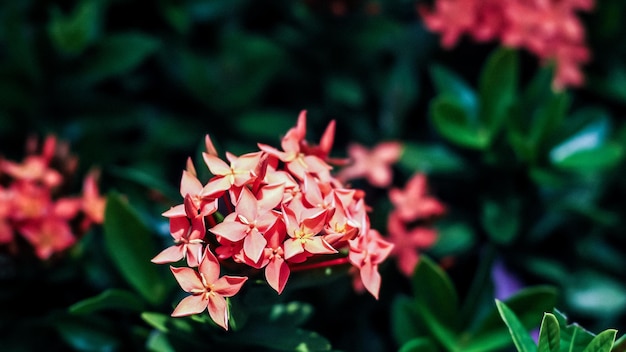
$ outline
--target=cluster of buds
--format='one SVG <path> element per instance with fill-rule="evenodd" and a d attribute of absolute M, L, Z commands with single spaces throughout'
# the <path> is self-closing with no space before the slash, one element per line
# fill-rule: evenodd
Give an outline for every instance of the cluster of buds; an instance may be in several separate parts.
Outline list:
<path fill-rule="evenodd" d="M 224 329 L 228 329 L 228 310 L 225 298 L 235 295 L 247 280 L 247 276 L 220 276 L 220 270 L 226 263 L 242 265 L 249 268 L 238 272 L 254 273 L 263 270 L 266 281 L 276 292 L 281 293 L 293 271 L 343 264 L 353 267 L 365 289 L 377 298 L 381 282 L 378 265 L 388 257 L 394 246 L 370 227 L 363 191 L 348 188 L 331 174 L 332 166 L 339 162 L 329 157 L 334 137 L 335 123 L 331 121 L 318 145 L 311 145 L 305 140 L 306 128 L 306 115 L 304 111 L 299 116 L 298 123 L 285 134 L 281 142 L 282 150 L 259 143 L 259 151 L 238 156 L 226 152 L 227 162 L 219 158 L 210 138 L 206 138 L 206 151 L 202 156 L 213 177 L 205 184 L 201 183 L 190 159 L 183 173 L 180 190 L 185 201 L 162 214 L 170 220 L 170 231 L 175 243 L 152 259 L 153 263 L 173 263 L 184 259 L 188 267 L 170 267 L 183 290 L 192 294 L 181 300 L 171 316 L 183 316 L 199 313 L 207 309 L 213 320 Z"/>
<path fill-rule="evenodd" d="M 426 25 L 430 30 L 441 33 L 443 46 L 447 48 L 454 46 L 462 34 L 468 34 L 480 42 L 498 39 L 506 46 L 514 48 L 524 48 L 540 58 L 543 62 L 556 61 L 556 69 L 553 87 L 560 90 L 568 86 L 581 86 L 585 78 L 580 67 L 590 59 L 590 53 L 585 43 L 585 31 L 582 22 L 575 13 L 579 11 L 591 11 L 595 0 L 436 0 L 432 10 L 422 5 L 418 8 Z"/>
<path fill-rule="evenodd" d="M 105 201 L 99 194 L 97 183 L 97 172 L 92 172 L 84 179 L 82 194 L 78 196 L 65 195 L 65 187 L 69 176 L 74 175 L 78 160 L 70 154 L 68 144 L 59 142 L 53 135 L 45 139 L 40 151 L 36 139 L 29 139 L 27 146 L 27 155 L 21 163 L 0 159 L 0 249 L 5 249 L 13 253 L 19 252 L 27 242 L 38 258 L 45 260 L 73 245 L 80 236 L 86 232 L 93 223 L 103 223 Z"/>

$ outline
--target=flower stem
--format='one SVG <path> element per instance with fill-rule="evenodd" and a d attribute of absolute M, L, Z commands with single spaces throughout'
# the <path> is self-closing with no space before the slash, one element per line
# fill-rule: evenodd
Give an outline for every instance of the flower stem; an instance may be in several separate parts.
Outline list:
<path fill-rule="evenodd" d="M 330 260 L 319 262 L 300 265 L 295 266 L 290 268 L 292 272 L 294 272 L 314 269 L 340 265 L 345 264 L 349 262 L 349 257 L 341 257 L 343 258 L 338 258 Z"/>

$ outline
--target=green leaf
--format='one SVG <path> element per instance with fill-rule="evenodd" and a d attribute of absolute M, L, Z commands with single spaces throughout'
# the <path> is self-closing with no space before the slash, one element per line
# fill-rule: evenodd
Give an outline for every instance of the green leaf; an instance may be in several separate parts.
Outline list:
<path fill-rule="evenodd" d="M 85 299 L 76 303 L 69 307 L 69 312 L 73 314 L 88 314 L 99 311 L 111 309 L 138 312 L 143 310 L 145 305 L 141 299 L 131 292 L 119 289 L 109 289 L 96 296 Z"/>
<path fill-rule="evenodd" d="M 434 84 L 439 94 L 454 96 L 456 101 L 460 103 L 464 110 L 470 112 L 470 115 L 477 115 L 478 105 L 476 93 L 464 80 L 453 72 L 440 65 L 434 64 L 429 71 Z"/>
<path fill-rule="evenodd" d="M 160 269 L 157 265 L 150 262 L 157 252 L 151 232 L 141 220 L 135 210 L 118 193 L 112 192 L 108 195 L 105 211 L 104 232 L 105 246 L 108 253 L 119 271 L 129 284 L 149 302 L 155 304 L 163 302 L 170 286 L 165 284 L 169 282 L 161 273 Z"/>
<path fill-rule="evenodd" d="M 427 338 L 415 338 L 402 345 L 399 350 L 399 352 L 437 352 L 438 350 L 432 342 Z"/>
<path fill-rule="evenodd" d="M 446 273 L 428 257 L 424 255 L 421 257 L 417 267 L 412 277 L 412 285 L 415 301 L 430 311 L 439 322 L 447 326 L 452 326 L 456 320 L 456 314 L 458 310 L 458 298 L 452 282 Z"/>
<path fill-rule="evenodd" d="M 608 141 L 611 131 L 611 117 L 603 108 L 593 107 L 588 107 L 579 110 L 568 119 L 568 123 L 563 126 L 563 133 L 566 137 L 550 150 L 549 157 L 552 164 L 562 169 L 583 171 L 601 169 L 614 166 L 623 158 L 624 151 L 622 146 Z"/>
<path fill-rule="evenodd" d="M 416 310 L 419 318 L 423 320 L 424 324 L 437 341 L 447 348 L 454 348 L 456 338 L 453 333 L 456 329 L 456 314 L 458 310 L 458 298 L 452 282 L 445 272 L 429 258 L 423 254 L 412 278 L 412 283 Z"/>
<path fill-rule="evenodd" d="M 107 78 L 124 74 L 136 68 L 142 63 L 159 48 L 160 44 L 159 40 L 151 36 L 138 32 L 128 32 L 124 33 L 118 33 L 110 35 L 102 40 L 95 49 L 94 55 L 83 68 L 80 78 L 81 82 L 88 83 L 94 83 Z"/>
<path fill-rule="evenodd" d="M 520 207 L 519 202 L 515 199 L 509 198 L 505 200 L 496 201 L 492 200 L 483 201 L 481 222 L 487 233 L 493 241 L 499 244 L 508 244 L 513 241 L 519 230 L 519 219 Z"/>
<path fill-rule="evenodd" d="M 121 347 L 121 343 L 113 328 L 108 322 L 92 317 L 85 319 L 76 317 L 72 318 L 64 317 L 55 321 L 55 327 L 65 341 L 75 350 L 89 352 L 100 352 L 114 351 Z"/>
<path fill-rule="evenodd" d="M 616 340 L 612 349 L 611 348 L 611 352 L 626 352 L 626 335 L 622 335 L 619 339 Z"/>
<path fill-rule="evenodd" d="M 570 306 L 578 312 L 599 318 L 606 318 L 612 316 L 617 316 L 626 310 L 626 287 L 623 283 L 597 271 L 587 270 L 569 275 L 570 279 L 565 284 L 565 299 Z"/>
<path fill-rule="evenodd" d="M 403 345 L 416 338 L 428 332 L 425 328 L 423 323 L 419 317 L 413 300 L 405 296 L 397 296 L 392 303 L 391 310 L 391 322 L 392 332 L 396 342 L 400 345 Z"/>
<path fill-rule="evenodd" d="M 64 53 L 71 54 L 79 54 L 98 37 L 100 30 L 100 15 L 102 12 L 100 1 L 90 0 L 83 0 L 78 3 L 70 15 L 63 15 L 59 8 L 53 8 L 50 21 L 48 24 L 48 33 L 56 49 Z"/>
<path fill-rule="evenodd" d="M 517 317 L 514 312 L 507 307 L 504 303 L 496 299 L 496 305 L 501 317 L 504 321 L 509 329 L 511 336 L 516 347 L 519 352 L 532 352 L 537 351 L 537 347 L 528 333 L 525 327 Z"/>
<path fill-rule="evenodd" d="M 598 334 L 582 352 L 610 352 L 612 348 L 615 341 L 617 330 L 613 329 L 608 329 Z"/>
<path fill-rule="evenodd" d="M 175 352 L 176 350 L 171 344 L 168 338 L 167 334 L 160 331 L 153 331 L 149 336 L 146 342 L 146 347 L 148 351 L 155 352 Z"/>
<path fill-rule="evenodd" d="M 313 313 L 313 305 L 306 303 L 294 301 L 282 304 L 274 304 L 271 309 L 269 317 L 269 321 L 274 324 L 292 326 L 299 326 L 306 322 L 310 318 Z"/>
<path fill-rule="evenodd" d="M 595 335 L 575 323 L 567 325 L 566 316 L 556 309 L 552 311 L 559 323 L 561 340 L 560 345 L 560 351 L 565 352 L 582 351 L 594 338 Z"/>
<path fill-rule="evenodd" d="M 490 137 L 488 131 L 476 121 L 472 121 L 471 117 L 471 113 L 464 108 L 459 101 L 447 95 L 442 95 L 432 100 L 430 108 L 430 113 L 431 119 L 435 127 L 441 135 L 449 140 L 449 141 L 461 146 L 474 149 L 484 149 L 490 144 Z"/>
<path fill-rule="evenodd" d="M 456 255 L 464 253 L 472 248 L 476 241 L 476 236 L 472 228 L 462 221 L 454 222 L 443 219 L 443 220 L 435 225 L 439 236 L 436 243 L 428 250 L 432 255 L 439 258 L 450 255 Z"/>
<path fill-rule="evenodd" d="M 557 290 L 553 287 L 545 285 L 526 287 L 504 301 L 508 308 L 512 310 L 527 329 L 540 325 L 539 317 L 545 312 L 553 309 L 557 301 Z M 499 328 L 503 327 L 499 312 L 494 307 L 485 317 L 477 328 L 475 333 L 477 336 L 483 334 L 493 333 Z"/>
<path fill-rule="evenodd" d="M 448 173 L 454 173 L 466 170 L 467 166 L 462 158 L 449 149 L 442 145 L 430 145 L 407 142 L 403 147 L 403 151 L 397 165 L 410 173 L 421 172 L 429 174 Z"/>
<path fill-rule="evenodd" d="M 550 313 L 545 313 L 543 318 L 539 335 L 538 346 L 538 352 L 560 352 L 560 329 L 558 321 L 554 315 Z"/>
<path fill-rule="evenodd" d="M 488 59 L 483 69 L 479 78 L 478 90 L 480 101 L 480 119 L 488 129 L 487 133 L 489 138 L 493 138 L 500 128 L 507 117 L 508 113 L 512 106 L 517 94 L 518 74 L 518 59 L 516 51 L 508 49 L 502 48 L 495 51 Z"/>
<path fill-rule="evenodd" d="M 354 77 L 344 76 L 330 75 L 325 83 L 325 94 L 329 101 L 334 102 L 353 108 L 357 108 L 363 105 L 365 101 L 365 95 L 359 82 Z"/>
<path fill-rule="evenodd" d="M 298 351 L 302 352 L 331 351 L 331 344 L 327 339 L 315 332 L 305 330 L 293 327 L 280 326 L 263 324 L 258 324 L 251 326 L 247 326 L 246 329 L 234 332 L 228 336 L 228 342 L 234 344 L 239 344 L 249 346 L 265 347 L 277 351 Z"/>
<path fill-rule="evenodd" d="M 159 331 L 166 333 L 173 331 L 180 331 L 189 333 L 193 331 L 193 327 L 190 325 L 189 321 L 185 318 L 173 318 L 169 316 L 160 313 L 150 312 L 143 312 L 140 317 L 147 323 Z"/>

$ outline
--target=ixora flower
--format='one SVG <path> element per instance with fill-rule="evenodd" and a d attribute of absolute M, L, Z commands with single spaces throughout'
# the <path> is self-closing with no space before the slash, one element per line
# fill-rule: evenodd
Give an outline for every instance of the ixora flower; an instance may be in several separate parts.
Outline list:
<path fill-rule="evenodd" d="M 66 178 L 76 171 L 77 159 L 69 154 L 69 148 L 67 144 L 59 142 L 54 136 L 49 136 L 44 141 L 40 152 L 36 139 L 30 139 L 27 144 L 28 156 L 21 162 L 0 159 L 0 172 L 2 176 L 0 187 L 0 251 L 7 250 L 14 253 L 24 250 L 22 238 L 31 246 L 32 250 L 39 259 L 46 260 L 55 254 L 64 251 L 75 243 L 80 236 L 88 230 L 91 225 L 103 223 L 105 199 L 100 196 L 97 184 L 98 170 L 94 170 L 84 178 L 82 194 L 78 197 L 61 193 Z"/>
<path fill-rule="evenodd" d="M 228 326 L 227 298 L 236 294 L 249 276 L 264 277 L 270 287 L 280 295 L 287 285 L 292 272 L 338 265 L 352 266 L 361 279 L 360 283 L 377 299 L 381 283 L 378 267 L 389 255 L 394 245 L 386 240 L 370 227 L 363 191 L 348 188 L 331 172 L 334 166 L 345 164 L 345 160 L 333 159 L 329 156 L 333 144 L 335 124 L 331 121 L 318 145 L 307 143 L 306 138 L 306 112 L 302 111 L 296 126 L 287 131 L 281 141 L 282 150 L 263 144 L 258 145 L 260 150 L 238 156 L 227 152 L 225 161 L 220 158 L 208 136 L 206 140 L 207 151 L 203 154 L 204 162 L 213 176 L 204 183 L 197 179 L 195 167 L 189 160 L 181 181 L 181 194 L 185 201 L 162 214 L 170 220 L 170 230 L 174 243 L 151 260 L 156 263 L 176 263 L 186 258 L 186 266 L 171 268 L 183 290 L 193 294 L 181 302 L 172 315 L 182 316 L 200 313 L 207 307 L 211 318 L 225 330 Z M 238 265 L 244 276 L 225 276 L 218 279 L 220 263 L 228 264 L 229 272 L 237 272 Z"/>
<path fill-rule="evenodd" d="M 171 267 L 171 271 L 183 290 L 192 294 L 180 301 L 172 314 L 175 317 L 199 313 L 207 309 L 212 319 L 220 326 L 227 330 L 228 328 L 228 305 L 225 298 L 237 294 L 248 277 L 225 276 L 219 277 L 220 271 L 220 266 L 218 260 L 211 251 L 207 247 L 197 272 L 191 268 L 179 267 L 181 268 Z"/>
<path fill-rule="evenodd" d="M 556 61 L 556 70 L 553 85 L 556 89 L 560 90 L 568 86 L 579 86 L 583 84 L 584 78 L 580 67 L 590 59 L 590 54 L 585 42 L 584 26 L 576 15 L 576 11 L 590 11 L 594 5 L 594 0 L 436 0 L 433 10 L 421 5 L 418 9 L 427 28 L 442 35 L 442 46 L 449 48 L 455 45 L 463 34 L 468 34 L 480 42 L 498 39 L 506 46 L 516 48 L 524 48 L 534 54 L 543 62 Z"/>
<path fill-rule="evenodd" d="M 377 145 L 371 150 L 357 143 L 353 143 L 348 146 L 348 154 L 351 161 L 350 165 L 343 169 L 338 173 L 337 178 L 344 182 L 350 180 L 361 178 L 365 178 L 371 185 L 382 188 L 390 186 L 393 180 L 393 173 L 391 167 L 400 158 L 402 151 L 402 145 L 397 142 L 390 141 L 381 143 Z"/>

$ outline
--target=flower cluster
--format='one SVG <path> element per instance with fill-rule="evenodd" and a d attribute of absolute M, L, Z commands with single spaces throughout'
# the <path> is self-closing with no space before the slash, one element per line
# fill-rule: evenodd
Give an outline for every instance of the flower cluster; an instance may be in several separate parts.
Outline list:
<path fill-rule="evenodd" d="M 580 10 L 589 11 L 594 5 L 594 0 L 436 0 L 432 10 L 424 6 L 418 8 L 427 27 L 431 30 L 442 34 L 442 46 L 449 48 L 455 45 L 462 34 L 469 34 L 478 42 L 498 39 L 506 46 L 516 48 L 525 48 L 545 62 L 552 60 L 556 61 L 556 70 L 553 84 L 555 88 L 560 90 L 567 86 L 579 86 L 585 81 L 580 67 L 589 60 L 590 54 L 585 42 L 584 26 L 575 13 Z"/>
<path fill-rule="evenodd" d="M 20 163 L 8 160 L 0 159 L 0 247 L 15 252 L 19 251 L 24 239 L 30 244 L 38 258 L 45 260 L 69 247 L 94 223 L 103 223 L 105 201 L 99 194 L 97 183 L 97 172 L 92 172 L 84 179 L 82 195 L 78 196 L 64 195 L 64 187 L 68 177 L 74 173 L 77 165 L 77 159 L 70 155 L 68 145 L 60 142 L 53 136 L 48 136 L 39 152 L 36 139 L 30 139 L 27 145 L 28 156 Z"/>
<path fill-rule="evenodd" d="M 431 247 L 436 241 L 438 237 L 436 230 L 429 226 L 430 221 L 445 213 L 445 208 L 439 200 L 427 194 L 427 184 L 426 175 L 417 172 L 408 181 L 403 189 L 393 188 L 389 189 L 388 196 L 394 208 L 389 214 L 387 225 L 388 240 L 395 245 L 391 255 L 395 257 L 400 271 L 405 275 L 410 277 L 419 260 L 419 253 L 424 249 Z M 370 149 L 354 142 L 348 146 L 348 155 L 352 163 L 337 173 L 337 178 L 345 182 L 356 179 L 365 179 L 370 185 L 380 188 L 390 188 L 393 183 L 393 171 L 392 167 L 401 157 L 403 147 L 401 143 L 394 141 L 386 141 L 378 144 Z"/>
<path fill-rule="evenodd" d="M 331 174 L 332 166 L 342 162 L 329 157 L 334 138 L 335 123 L 331 121 L 317 146 L 306 142 L 306 114 L 303 110 L 299 117 L 297 125 L 289 130 L 281 140 L 281 149 L 258 143 L 259 151 L 237 156 L 227 152 L 225 161 L 220 158 L 211 141 L 207 135 L 204 161 L 213 176 L 205 185 L 198 179 L 196 169 L 189 160 L 182 175 L 180 191 L 185 201 L 162 214 L 170 220 L 170 231 L 175 243 L 152 259 L 153 263 L 172 263 L 185 259 L 188 268 L 170 268 L 183 289 L 192 294 L 180 302 L 172 315 L 177 316 L 196 314 L 208 309 L 210 315 L 217 324 L 227 329 L 228 310 L 224 299 L 237 293 L 248 276 L 224 276 L 219 278 L 220 264 L 233 263 L 262 271 L 269 286 L 281 294 L 292 271 L 341 264 L 351 264 L 358 272 L 363 286 L 377 299 L 381 281 L 377 266 L 388 257 L 394 247 L 370 226 L 364 192 L 348 188 Z"/>

